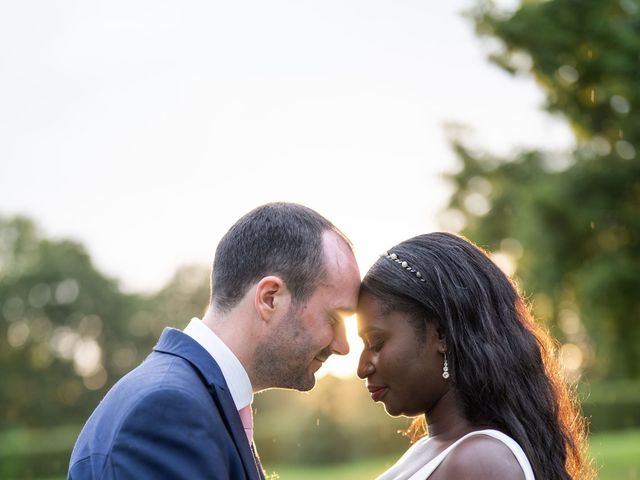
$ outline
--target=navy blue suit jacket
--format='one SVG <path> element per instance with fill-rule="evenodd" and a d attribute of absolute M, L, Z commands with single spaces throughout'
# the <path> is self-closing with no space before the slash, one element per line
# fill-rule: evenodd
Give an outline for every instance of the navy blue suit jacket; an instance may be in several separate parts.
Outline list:
<path fill-rule="evenodd" d="M 263 475 L 254 458 L 233 400 L 220 369 L 207 351 L 193 339 L 179 330 L 166 328 L 154 350 L 144 362 L 116 383 L 103 399 L 86 423 L 77 440 L 72 453 L 68 475 L 68 479 L 204 479 L 263 480 Z"/>

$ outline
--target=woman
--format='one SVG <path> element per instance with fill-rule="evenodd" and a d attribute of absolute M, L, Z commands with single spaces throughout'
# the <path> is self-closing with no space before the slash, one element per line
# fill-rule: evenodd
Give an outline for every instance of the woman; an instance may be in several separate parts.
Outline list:
<path fill-rule="evenodd" d="M 421 416 L 411 425 L 414 432 L 428 427 L 428 436 L 417 441 L 393 467 L 380 476 L 378 480 L 507 479 L 522 480 L 589 479 L 595 477 L 585 456 L 586 443 L 584 421 L 560 376 L 552 339 L 536 324 L 515 287 L 483 251 L 462 238 L 447 233 L 434 233 L 415 237 L 396 246 L 374 264 L 364 278 L 359 303 L 359 333 L 365 344 L 358 367 L 358 375 L 365 380 L 373 401 L 382 401 L 389 415 Z"/>

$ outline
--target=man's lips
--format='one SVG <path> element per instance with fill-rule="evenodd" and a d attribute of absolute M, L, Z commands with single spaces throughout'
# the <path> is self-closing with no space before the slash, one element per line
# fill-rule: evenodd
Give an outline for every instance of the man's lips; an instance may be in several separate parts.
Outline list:
<path fill-rule="evenodd" d="M 324 358 L 314 357 L 313 362 L 317 362 L 317 368 L 315 368 L 314 372 L 320 369 L 323 364 L 327 359 L 326 357 Z"/>
<path fill-rule="evenodd" d="M 384 386 L 378 385 L 368 385 L 367 388 L 369 390 L 371 397 L 374 402 L 378 401 L 384 396 L 388 389 L 389 388 Z"/>

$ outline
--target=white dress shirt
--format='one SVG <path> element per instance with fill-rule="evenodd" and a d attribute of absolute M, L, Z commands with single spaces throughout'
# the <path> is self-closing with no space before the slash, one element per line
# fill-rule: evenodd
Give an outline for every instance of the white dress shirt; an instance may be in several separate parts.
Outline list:
<path fill-rule="evenodd" d="M 188 335 L 201 345 L 215 360 L 220 368 L 228 386 L 236 408 L 239 410 L 251 404 L 253 399 L 253 392 L 251 383 L 247 373 L 240 361 L 224 342 L 208 327 L 200 320 L 200 319 L 193 317 L 190 322 L 183 332 Z"/>

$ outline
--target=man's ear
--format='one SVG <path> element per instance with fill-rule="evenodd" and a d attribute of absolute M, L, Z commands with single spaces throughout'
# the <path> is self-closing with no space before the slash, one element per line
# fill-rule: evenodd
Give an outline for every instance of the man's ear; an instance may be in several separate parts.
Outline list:
<path fill-rule="evenodd" d="M 256 285 L 254 301 L 254 305 L 258 314 L 263 321 L 270 321 L 273 316 L 280 312 L 288 311 L 288 307 L 290 302 L 290 294 L 285 283 L 280 277 L 274 276 L 268 276 L 261 279 Z"/>

